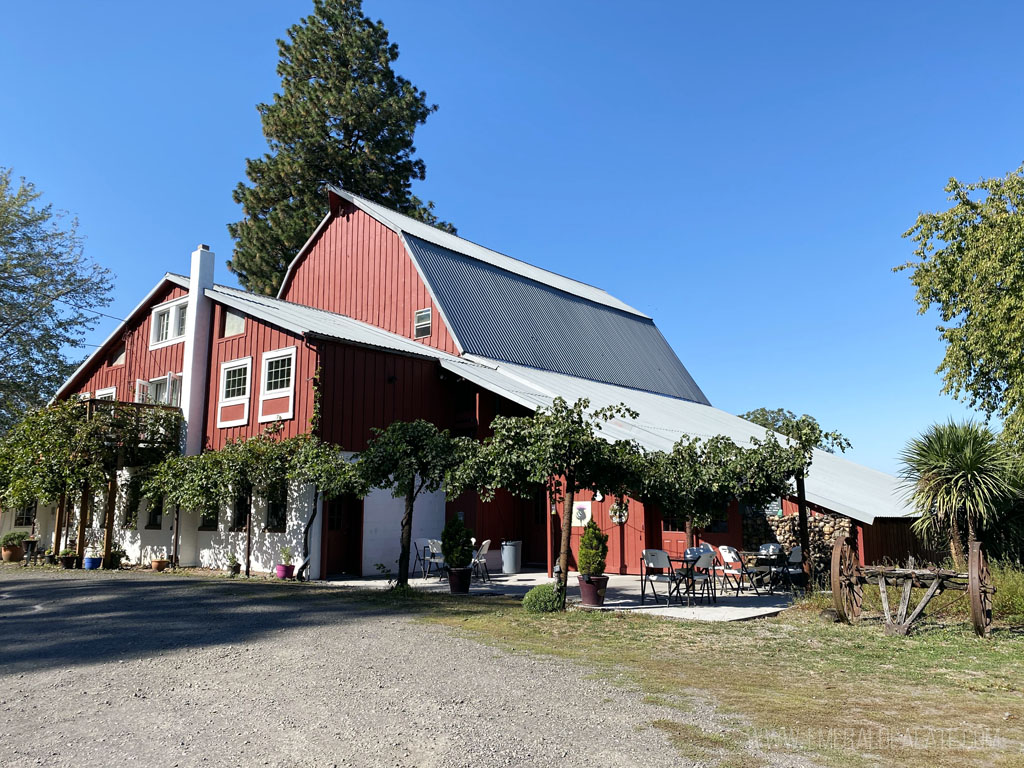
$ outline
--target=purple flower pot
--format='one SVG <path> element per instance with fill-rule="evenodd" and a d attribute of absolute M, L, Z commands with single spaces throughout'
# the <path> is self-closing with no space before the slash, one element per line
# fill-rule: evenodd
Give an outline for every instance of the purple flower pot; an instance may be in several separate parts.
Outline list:
<path fill-rule="evenodd" d="M 293 577 L 294 569 L 295 565 L 287 565 L 279 564 L 275 566 L 276 576 L 279 579 L 289 579 Z"/>

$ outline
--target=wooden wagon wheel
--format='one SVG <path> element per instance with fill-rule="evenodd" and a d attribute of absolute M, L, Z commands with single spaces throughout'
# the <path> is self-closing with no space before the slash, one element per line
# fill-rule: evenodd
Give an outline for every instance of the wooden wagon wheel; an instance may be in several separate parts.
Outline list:
<path fill-rule="evenodd" d="M 857 541 L 852 537 L 838 537 L 834 543 L 831 568 L 831 581 L 833 602 L 838 618 L 849 624 L 860 616 L 863 598 L 863 577 L 860 565 Z"/>
<path fill-rule="evenodd" d="M 970 615 L 976 634 L 981 637 L 989 637 L 992 621 L 992 607 L 995 588 L 992 583 L 987 561 L 981 548 L 980 542 L 972 542 L 970 549 L 968 567 L 968 590 L 970 606 Z"/>

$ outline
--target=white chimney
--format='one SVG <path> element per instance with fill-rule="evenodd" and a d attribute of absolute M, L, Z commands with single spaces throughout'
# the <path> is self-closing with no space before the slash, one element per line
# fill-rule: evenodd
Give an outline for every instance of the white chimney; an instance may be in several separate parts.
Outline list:
<path fill-rule="evenodd" d="M 188 297 L 181 390 L 181 407 L 186 423 L 185 455 L 196 455 L 202 452 L 205 409 L 207 400 L 208 360 L 212 319 L 212 303 L 204 291 L 214 286 L 214 254 L 207 245 L 201 243 L 191 255 L 190 285 Z"/>

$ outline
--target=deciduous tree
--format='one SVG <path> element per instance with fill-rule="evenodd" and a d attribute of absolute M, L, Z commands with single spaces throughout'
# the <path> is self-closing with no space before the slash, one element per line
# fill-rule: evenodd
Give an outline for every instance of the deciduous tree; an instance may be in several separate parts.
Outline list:
<path fill-rule="evenodd" d="M 424 203 L 411 193 L 412 181 L 425 178 L 425 163 L 415 155 L 414 132 L 437 107 L 427 103 L 425 94 L 392 69 L 399 52 L 381 21 L 373 21 L 363 14 L 360 0 L 314 0 L 314 12 L 289 29 L 285 40 L 279 40 L 281 92 L 258 107 L 270 152 L 246 162 L 246 173 L 250 184 L 240 183 L 234 191 L 234 200 L 243 206 L 244 219 L 227 227 L 237 243 L 229 267 L 248 290 L 271 295 L 279 288 L 287 267 L 326 213 L 325 186 L 332 183 L 430 224 L 452 228 L 436 221 L 432 203 Z"/>

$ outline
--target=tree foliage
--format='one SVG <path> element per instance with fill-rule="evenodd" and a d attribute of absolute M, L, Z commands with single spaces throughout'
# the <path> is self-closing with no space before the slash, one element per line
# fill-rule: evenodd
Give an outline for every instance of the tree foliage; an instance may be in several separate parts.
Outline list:
<path fill-rule="evenodd" d="M 425 222 L 439 226 L 430 203 L 425 204 L 411 193 L 411 183 L 425 178 L 425 163 L 415 156 L 414 132 L 437 107 L 427 103 L 425 94 L 391 68 L 399 54 L 382 22 L 369 20 L 362 12 L 360 0 L 314 0 L 314 12 L 287 30 L 286 39 L 278 41 L 281 92 L 258 107 L 270 151 L 259 158 L 247 160 L 246 173 L 250 184 L 239 183 L 232 197 L 243 206 L 244 219 L 227 227 L 236 244 L 229 266 L 244 287 L 258 293 L 275 294 L 289 264 L 326 213 L 324 187 L 332 183 Z"/>
<path fill-rule="evenodd" d="M 902 468 L 900 474 L 915 509 L 921 515 L 913 524 L 913 530 L 932 546 L 948 545 L 956 568 L 964 568 L 964 531 L 969 543 L 1000 531 L 999 536 L 1006 536 L 1011 530 L 999 525 L 1013 508 L 1021 493 L 1019 466 L 1009 447 L 987 428 L 971 422 L 958 423 L 934 424 L 920 436 L 909 441 L 901 455 Z"/>
<path fill-rule="evenodd" d="M 783 409 L 773 409 L 759 408 L 743 414 L 739 417 L 757 424 L 794 441 L 805 455 L 807 459 L 806 468 L 810 467 L 813 449 L 819 449 L 831 453 L 844 452 L 851 447 L 850 441 L 838 431 L 826 431 L 812 415 L 804 414 L 798 417 L 794 412 Z"/>
<path fill-rule="evenodd" d="M 425 420 L 417 420 L 412 422 L 394 422 L 385 429 L 374 429 L 374 436 L 359 458 L 358 471 L 366 487 L 388 489 L 394 498 L 405 498 L 405 511 L 401 524 L 401 546 L 397 584 L 405 586 L 408 582 L 412 524 L 415 501 L 422 492 L 432 493 L 444 488 L 454 497 L 462 490 L 456 487 L 456 478 L 461 476 L 460 467 L 474 460 L 478 443 L 467 438 L 453 437 L 448 432 Z"/>
<path fill-rule="evenodd" d="M 27 410 L 45 404 L 71 372 L 74 366 L 65 356 L 67 349 L 82 348 L 85 336 L 95 325 L 97 315 L 90 311 L 108 305 L 112 286 L 109 272 L 85 257 L 75 221 L 56 211 L 49 205 L 37 206 L 41 195 L 32 184 L 22 179 L 15 185 L 10 169 L 0 168 L 0 345 L 5 350 L 3 375 L 0 379 L 0 435 L 10 428 Z"/>
<path fill-rule="evenodd" d="M 1024 435 L 1024 419 L 1020 407 L 1024 399 L 1024 323 L 1020 323 L 1024 309 L 1024 166 L 1002 177 L 965 184 L 952 177 L 944 188 L 953 204 L 948 210 L 920 214 L 912 227 L 903 235 L 915 241 L 914 259 L 893 269 L 909 271 L 920 315 L 934 308 L 942 321 L 936 328 L 945 345 L 944 357 L 936 372 L 943 374 L 943 392 L 967 401 L 990 417 L 997 414 L 1004 419 L 1004 432 L 1018 440 Z"/>

